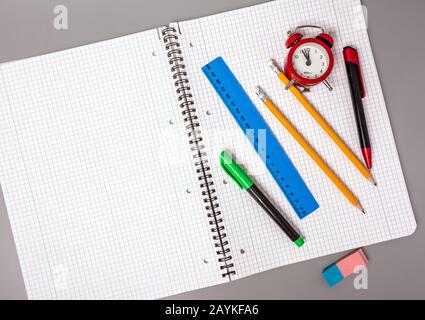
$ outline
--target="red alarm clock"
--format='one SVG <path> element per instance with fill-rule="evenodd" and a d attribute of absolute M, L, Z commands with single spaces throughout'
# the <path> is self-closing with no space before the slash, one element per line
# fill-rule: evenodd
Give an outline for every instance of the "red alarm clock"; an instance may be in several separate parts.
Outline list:
<path fill-rule="evenodd" d="M 307 90 L 311 87 L 320 83 L 324 83 L 331 92 L 333 89 L 327 80 L 334 66 L 334 57 L 331 49 L 334 43 L 333 39 L 321 26 L 308 25 L 297 27 L 294 32 L 288 31 L 288 38 L 285 44 L 289 51 L 286 61 L 285 68 L 285 75 L 291 80 L 286 89 L 288 89 L 293 85 L 301 86 Z M 304 38 L 299 30 L 304 28 L 318 28 L 321 32 L 314 38 Z"/>

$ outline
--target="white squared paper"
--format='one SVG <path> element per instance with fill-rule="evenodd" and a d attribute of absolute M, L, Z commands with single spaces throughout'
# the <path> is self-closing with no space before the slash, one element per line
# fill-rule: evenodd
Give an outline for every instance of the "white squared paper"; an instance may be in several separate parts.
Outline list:
<path fill-rule="evenodd" d="M 27 292 L 30 299 L 137 299 L 162 297 L 229 281 L 223 277 L 196 171 L 165 45 L 158 29 L 29 59 L 0 65 L 0 180 L 15 240 Z M 416 224 L 404 180 L 359 0 L 283 0 L 171 25 L 176 27 L 207 154 L 236 274 L 232 280 L 288 264 L 409 235 L 415 231 Z M 367 94 L 364 103 L 373 151 L 373 173 L 378 183 L 377 189 L 365 180 L 296 100 L 282 86 L 267 64 L 272 57 L 283 67 L 287 31 L 301 24 L 320 24 L 334 37 L 335 68 L 329 79 L 335 89 L 331 93 L 323 86 L 314 87 L 307 97 L 361 160 L 355 122 L 342 52 L 344 46 L 353 44 L 359 51 Z M 222 56 L 256 105 L 320 204 L 321 208 L 300 222 L 286 199 L 201 71 L 201 67 L 218 56 Z M 222 150 L 231 151 L 270 198 L 300 231 L 307 242 L 302 248 L 296 248 L 250 197 L 233 183 L 219 167 L 219 155 Z M 367 212 L 364 217 L 351 206 L 322 172 L 255 96 L 253 88 L 261 86 L 276 104 L 328 163 L 360 200 Z"/>

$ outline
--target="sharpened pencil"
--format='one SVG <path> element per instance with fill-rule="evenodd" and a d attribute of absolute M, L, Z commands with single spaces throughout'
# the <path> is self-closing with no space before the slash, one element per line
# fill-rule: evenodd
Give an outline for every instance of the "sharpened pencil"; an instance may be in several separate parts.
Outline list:
<path fill-rule="evenodd" d="M 291 123 L 279 110 L 267 96 L 261 88 L 257 87 L 255 91 L 257 95 L 267 108 L 286 129 L 291 135 L 301 146 L 309 155 L 328 177 L 339 190 L 347 199 L 352 205 L 364 213 L 364 211 L 359 201 L 340 179 L 333 171 L 313 148 Z"/>
<path fill-rule="evenodd" d="M 363 176 L 370 182 L 376 186 L 377 185 L 371 173 L 356 156 L 348 147 L 345 143 L 332 128 L 327 122 L 312 105 L 303 95 L 298 89 L 297 87 L 293 85 L 288 89 L 294 96 L 304 107 L 322 128 L 352 163 Z M 280 80 L 286 87 L 290 81 L 282 71 L 276 65 L 272 59 L 269 64 L 271 68 L 276 74 Z"/>

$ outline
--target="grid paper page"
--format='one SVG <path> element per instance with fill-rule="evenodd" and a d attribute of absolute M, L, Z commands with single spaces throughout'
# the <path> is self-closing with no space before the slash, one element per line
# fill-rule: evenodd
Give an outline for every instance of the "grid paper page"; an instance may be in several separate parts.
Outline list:
<path fill-rule="evenodd" d="M 414 232 L 416 224 L 401 169 L 368 37 L 360 1 L 356 0 L 286 0 L 282 0 L 200 19 L 179 23 L 184 54 L 189 70 L 193 93 L 210 158 L 215 154 L 212 171 L 218 182 L 218 195 L 235 262 L 236 278 L 245 276 L 280 266 L 408 235 Z M 373 173 L 379 185 L 375 187 L 364 179 L 337 147 L 290 93 L 286 91 L 268 65 L 268 60 L 274 58 L 283 68 L 287 31 L 304 24 L 318 24 L 330 31 L 335 40 L 334 52 L 337 63 L 329 79 L 335 90 L 331 92 L 323 85 L 314 87 L 307 97 L 327 120 L 357 155 L 361 159 L 355 122 L 342 52 L 343 46 L 352 45 L 358 48 L 366 84 L 367 96 L 364 103 L 373 150 L 374 166 Z M 320 209 L 302 221 L 297 218 L 284 196 L 212 87 L 201 71 L 201 67 L 218 56 L 222 56 L 247 92 L 275 134 L 320 204 Z M 296 248 L 250 197 L 227 178 L 219 166 L 218 155 L 224 149 L 232 152 L 239 163 L 243 164 L 259 185 L 300 230 L 306 241 L 304 247 Z M 364 216 L 351 206 L 313 161 L 255 96 L 254 89 L 257 84 L 261 86 L 275 103 L 321 155 L 359 199 L 368 214 Z M 312 30 L 308 30 L 310 37 L 316 35 Z"/>
<path fill-rule="evenodd" d="M 21 61 L 1 65 L 0 92 L 0 178 L 28 295 L 32 299 L 92 299 L 157 298 L 223 282 L 197 180 L 164 46 L 156 29 L 112 40 Z"/>

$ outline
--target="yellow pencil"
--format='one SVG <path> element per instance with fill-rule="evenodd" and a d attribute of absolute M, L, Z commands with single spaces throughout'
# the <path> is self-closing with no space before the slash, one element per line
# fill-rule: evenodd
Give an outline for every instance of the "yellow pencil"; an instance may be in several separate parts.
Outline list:
<path fill-rule="evenodd" d="M 302 94 L 297 88 L 297 87 L 293 85 L 289 89 L 295 97 L 304 107 L 329 136 L 347 157 L 366 179 L 375 185 L 377 185 L 371 173 L 354 154 L 337 134 L 320 114 L 316 110 L 311 104 Z M 272 59 L 269 65 L 284 85 L 287 86 L 290 81 L 285 75 L 276 65 Z"/>
<path fill-rule="evenodd" d="M 257 87 L 255 91 L 259 98 L 277 119 L 287 130 L 291 135 L 301 146 L 310 156 L 329 178 L 334 184 L 343 194 L 351 204 L 360 210 L 365 213 L 359 201 L 345 185 L 326 163 L 297 130 L 283 114 L 279 110 L 267 96 L 261 88 Z"/>

